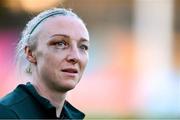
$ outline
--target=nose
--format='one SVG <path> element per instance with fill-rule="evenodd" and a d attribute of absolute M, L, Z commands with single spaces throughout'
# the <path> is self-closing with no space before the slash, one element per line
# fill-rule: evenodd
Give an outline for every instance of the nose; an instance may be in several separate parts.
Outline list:
<path fill-rule="evenodd" d="M 74 64 L 78 63 L 80 59 L 80 55 L 78 49 L 76 48 L 71 48 L 68 55 L 67 56 L 67 61 L 72 64 Z"/>

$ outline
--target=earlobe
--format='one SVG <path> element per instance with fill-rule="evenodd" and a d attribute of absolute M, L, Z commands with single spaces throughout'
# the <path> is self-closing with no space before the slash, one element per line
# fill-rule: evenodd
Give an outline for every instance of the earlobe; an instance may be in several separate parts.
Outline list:
<path fill-rule="evenodd" d="M 37 63 L 36 58 L 36 57 L 33 53 L 29 46 L 27 46 L 24 48 L 27 60 L 32 63 L 35 64 Z"/>

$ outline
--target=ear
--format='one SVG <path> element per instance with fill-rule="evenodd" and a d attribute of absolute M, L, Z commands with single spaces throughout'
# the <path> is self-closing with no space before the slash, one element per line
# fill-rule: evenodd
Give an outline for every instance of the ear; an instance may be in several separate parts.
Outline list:
<path fill-rule="evenodd" d="M 36 57 L 33 53 L 29 46 L 25 46 L 25 48 L 24 48 L 27 60 L 32 63 L 35 64 L 37 63 Z"/>

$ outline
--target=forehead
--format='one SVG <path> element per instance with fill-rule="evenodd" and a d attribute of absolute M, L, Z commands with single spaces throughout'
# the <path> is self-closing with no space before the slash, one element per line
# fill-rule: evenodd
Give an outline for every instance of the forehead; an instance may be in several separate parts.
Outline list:
<path fill-rule="evenodd" d="M 57 34 L 63 34 L 69 36 L 73 39 L 78 39 L 83 38 L 87 40 L 89 40 L 89 34 L 87 29 L 83 22 L 78 18 L 77 18 L 73 16 L 54 16 L 47 19 L 47 20 L 42 23 L 41 31 L 40 29 L 42 35 L 47 37 Z"/>

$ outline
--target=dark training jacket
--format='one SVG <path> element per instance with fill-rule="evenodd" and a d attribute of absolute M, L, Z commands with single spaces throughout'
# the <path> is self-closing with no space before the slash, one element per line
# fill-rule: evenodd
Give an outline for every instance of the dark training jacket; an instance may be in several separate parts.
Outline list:
<path fill-rule="evenodd" d="M 3 119 L 1 118 L 6 119 L 4 118 L 9 119 L 18 118 L 18 117 L 15 113 L 15 112 L 10 109 L 9 108 L 5 106 L 0 104 L 0 119 Z"/>
<path fill-rule="evenodd" d="M 17 87 L 14 91 L 10 93 L 6 96 L 0 100 L 0 119 L 9 119 L 13 118 L 20 119 L 82 119 L 85 117 L 84 113 L 78 110 L 74 107 L 67 101 L 65 101 L 61 114 L 59 117 L 56 117 L 56 108 L 46 99 L 38 94 L 32 84 L 28 83 L 25 85 L 21 84 L 17 86 Z"/>

